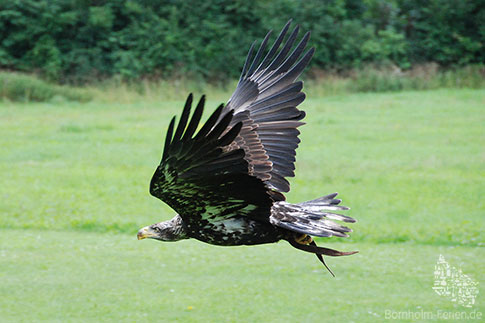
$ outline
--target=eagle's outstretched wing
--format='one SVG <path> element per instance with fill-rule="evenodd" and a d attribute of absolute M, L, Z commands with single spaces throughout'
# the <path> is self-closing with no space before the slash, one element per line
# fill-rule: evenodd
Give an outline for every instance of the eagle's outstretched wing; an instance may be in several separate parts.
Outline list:
<path fill-rule="evenodd" d="M 295 81 L 309 62 L 314 52 L 314 47 L 304 53 L 310 35 L 308 31 L 292 51 L 300 27 L 295 27 L 280 50 L 279 49 L 288 31 L 291 21 L 288 21 L 271 48 L 262 59 L 271 31 L 267 34 L 257 52 L 253 57 L 254 42 L 250 49 L 237 87 L 223 111 L 224 112 L 234 111 L 234 117 L 230 124 L 242 123 L 242 128 L 231 149 L 243 149 L 249 165 L 249 173 L 263 180 L 270 188 L 280 192 L 288 192 L 290 188 L 288 181 L 284 178 L 294 176 L 296 149 L 299 143 L 297 127 L 305 124 L 299 120 L 304 119 L 305 113 L 295 108 L 305 100 L 305 94 L 301 91 L 304 84 L 300 81 Z"/>
<path fill-rule="evenodd" d="M 166 136 L 162 159 L 152 178 L 150 186 L 150 193 L 165 202 L 180 214 L 182 218 L 200 222 L 214 220 L 235 215 L 247 215 L 259 220 L 269 221 L 270 209 L 273 202 L 264 183 L 259 179 L 248 174 L 248 164 L 244 157 L 245 153 L 243 149 L 235 149 L 229 150 L 223 149 L 232 143 L 241 130 L 242 122 L 230 126 L 233 116 L 233 111 L 228 111 L 223 114 L 223 105 L 219 106 L 195 135 L 202 115 L 205 101 L 203 95 L 189 121 L 189 117 L 193 98 L 191 93 L 187 100 L 179 122 L 175 130 L 175 116 L 171 121 Z"/>

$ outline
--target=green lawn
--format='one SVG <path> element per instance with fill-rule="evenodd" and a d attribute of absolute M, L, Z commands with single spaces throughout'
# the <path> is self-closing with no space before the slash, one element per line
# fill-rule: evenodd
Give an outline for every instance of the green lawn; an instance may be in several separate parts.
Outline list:
<path fill-rule="evenodd" d="M 460 308 L 448 299 L 438 296 L 432 289 L 434 281 L 433 270 L 439 254 L 443 254 L 451 265 L 458 266 L 473 279 L 484 282 L 485 277 L 483 269 L 485 249 L 474 247 L 429 246 L 406 243 L 394 244 L 357 243 L 353 244 L 330 244 L 330 246 L 347 250 L 359 249 L 361 253 L 351 257 L 327 260 L 337 276 L 333 279 L 314 256 L 297 251 L 284 242 L 278 244 L 252 247 L 216 247 L 194 241 L 164 244 L 157 241 L 137 241 L 135 235 L 25 230 L 1 230 L 0 282 L 0 320 L 16 322 L 47 321 L 112 321 L 141 322 L 145 321 L 254 322 L 319 322 L 323 321 L 344 322 L 371 322 L 384 319 L 386 310 L 397 311 L 485 311 L 481 295 L 476 306 L 471 309 Z"/>
<path fill-rule="evenodd" d="M 480 293 L 474 309 L 465 309 L 432 291 L 434 266 L 440 253 L 451 263 L 478 282 L 484 282 L 485 148 L 485 90 L 447 90 L 382 94 L 361 94 L 307 99 L 302 107 L 307 111 L 307 125 L 302 127 L 301 144 L 297 154 L 297 170 L 288 199 L 295 203 L 338 191 L 345 205 L 352 207 L 348 214 L 358 219 L 350 239 L 333 239 L 329 247 L 361 251 L 357 256 L 327 260 L 338 277 L 333 279 L 313 256 L 294 250 L 285 243 L 255 247 L 221 248 L 190 241 L 168 244 L 134 240 L 139 227 L 173 217 L 172 210 L 148 194 L 148 183 L 159 160 L 165 131 L 171 115 L 180 111 L 184 101 L 133 104 L 69 103 L 36 104 L 0 103 L 0 276 L 0 321 L 158 321 L 274 321 L 303 320 L 366 321 L 383 320 L 385 311 L 485 310 Z M 207 110 L 213 110 L 220 101 L 209 101 Z"/>

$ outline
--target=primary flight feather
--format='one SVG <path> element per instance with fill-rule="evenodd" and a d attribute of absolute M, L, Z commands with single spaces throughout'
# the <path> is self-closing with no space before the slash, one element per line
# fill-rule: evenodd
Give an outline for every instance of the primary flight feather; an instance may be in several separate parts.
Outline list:
<path fill-rule="evenodd" d="M 150 184 L 150 193 L 165 202 L 178 213 L 173 219 L 142 228 L 138 233 L 138 239 L 151 238 L 163 241 L 174 241 L 191 238 L 216 245 L 230 246 L 263 244 L 286 240 L 295 248 L 316 254 L 319 260 L 326 266 L 322 255 L 337 256 L 350 255 L 356 252 L 342 252 L 317 246 L 311 237 L 346 237 L 351 229 L 333 221 L 356 222 L 353 218 L 332 212 L 349 209 L 340 205 L 335 193 L 313 200 L 297 204 L 287 203 L 283 194 L 291 189 L 286 178 L 294 176 L 296 149 L 300 141 L 298 127 L 304 124 L 301 120 L 305 117 L 305 113 L 296 107 L 306 99 L 302 91 L 303 83 L 296 80 L 311 59 L 315 48 L 304 51 L 311 33 L 307 32 L 297 44 L 298 26 L 286 37 L 290 25 L 288 21 L 271 48 L 266 52 L 270 31 L 254 55 L 254 44 L 250 49 L 236 89 L 226 105 L 220 105 L 198 131 L 205 102 L 203 95 L 191 116 L 193 96 L 189 95 L 177 125 L 173 117 L 168 128 L 161 162 L 154 174 Z"/>

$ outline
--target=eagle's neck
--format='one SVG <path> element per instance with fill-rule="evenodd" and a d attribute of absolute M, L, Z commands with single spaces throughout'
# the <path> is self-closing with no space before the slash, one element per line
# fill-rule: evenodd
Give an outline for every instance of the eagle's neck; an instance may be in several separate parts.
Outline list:
<path fill-rule="evenodd" d="M 188 239 L 189 237 L 187 233 L 185 225 L 180 215 L 176 215 L 175 217 L 168 221 L 163 222 L 159 223 L 159 225 L 163 231 L 164 236 L 170 241 L 176 241 L 184 239 Z"/>

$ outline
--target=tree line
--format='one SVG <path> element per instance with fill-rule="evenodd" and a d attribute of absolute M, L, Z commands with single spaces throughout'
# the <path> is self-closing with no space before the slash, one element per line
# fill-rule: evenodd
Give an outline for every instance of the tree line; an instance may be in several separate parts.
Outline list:
<path fill-rule="evenodd" d="M 311 66 L 318 69 L 338 71 L 360 68 L 369 64 L 393 64 L 404 70 L 425 62 L 433 62 L 445 67 L 485 63 L 485 6 L 483 0 L 305 0 L 254 1 L 240 0 L 110 0 L 0 0 L 0 69 L 34 72 L 48 79 L 62 83 L 84 83 L 100 79 L 118 76 L 128 79 L 186 76 L 208 80 L 224 80 L 237 77 L 248 49 L 253 40 L 263 38 L 269 28 L 278 32 L 290 17 L 305 30 L 312 30 L 311 45 L 317 49 Z"/>

